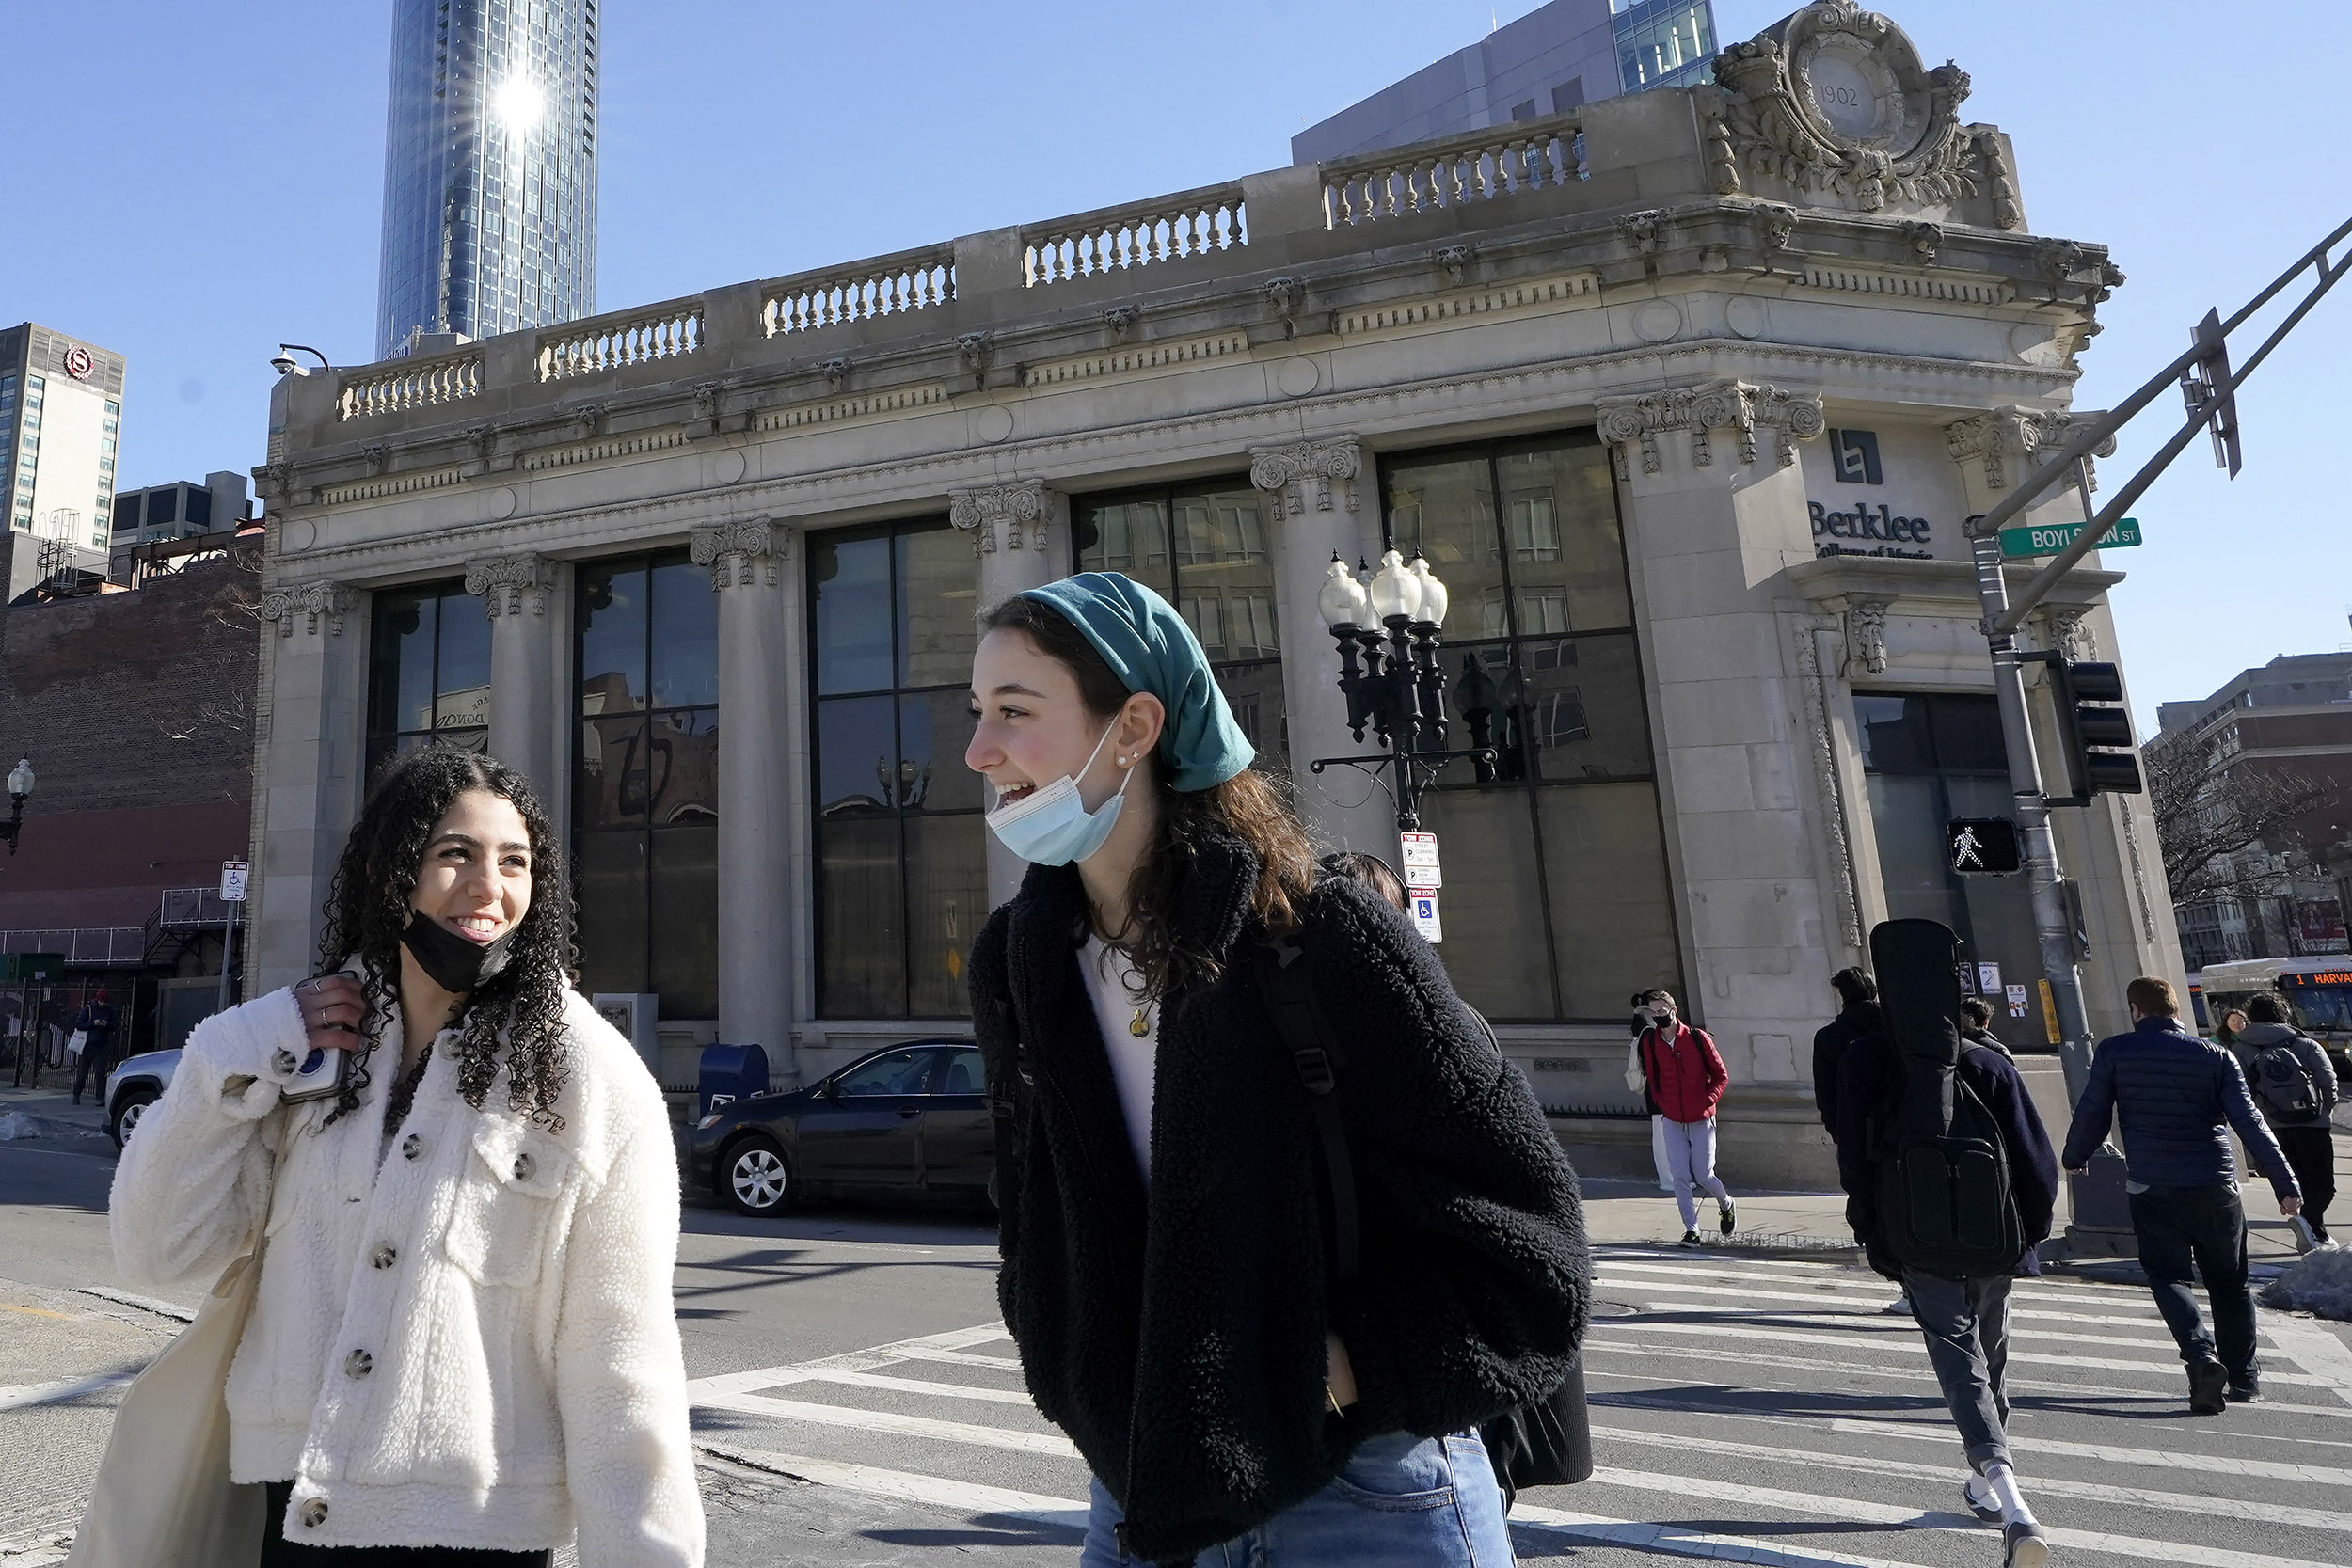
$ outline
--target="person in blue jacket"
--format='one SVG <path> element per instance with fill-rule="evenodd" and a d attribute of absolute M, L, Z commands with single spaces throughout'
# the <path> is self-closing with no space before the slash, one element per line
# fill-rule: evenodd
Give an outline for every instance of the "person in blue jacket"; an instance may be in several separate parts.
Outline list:
<path fill-rule="evenodd" d="M 2259 1399 L 2255 1311 L 2248 1285 L 2247 1231 L 2227 1131 L 2234 1128 L 2255 1167 L 2270 1180 L 2282 1216 L 2300 1212 L 2301 1190 L 2275 1137 L 2255 1109 L 2242 1069 L 2229 1052 L 2183 1027 L 2173 987 L 2160 976 L 2133 979 L 2126 993 L 2135 1029 L 2099 1043 L 2060 1157 L 2068 1171 L 2080 1175 L 2119 1119 L 2126 1161 L 2126 1185 L 2143 1273 L 2188 1370 L 2193 1414 L 2220 1414 L 2228 1402 Z M 2203 1278 L 2214 1316 L 2213 1335 L 2206 1333 L 2192 1290 L 2192 1266 Z"/>

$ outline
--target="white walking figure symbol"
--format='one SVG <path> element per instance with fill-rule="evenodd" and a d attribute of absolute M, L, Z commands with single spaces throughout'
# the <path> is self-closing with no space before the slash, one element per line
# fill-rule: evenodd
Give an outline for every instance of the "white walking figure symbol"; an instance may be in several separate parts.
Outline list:
<path fill-rule="evenodd" d="M 1963 826 L 1953 841 L 1953 856 L 1955 870 L 1973 863 L 1980 867 L 1984 864 L 1979 852 L 1981 846 L 1972 827 Z"/>

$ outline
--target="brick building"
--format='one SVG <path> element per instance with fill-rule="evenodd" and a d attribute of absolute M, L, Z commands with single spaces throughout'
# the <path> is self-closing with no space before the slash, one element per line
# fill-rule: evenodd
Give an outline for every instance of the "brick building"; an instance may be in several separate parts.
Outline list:
<path fill-rule="evenodd" d="M 0 855 L 0 951 L 65 953 L 72 990 L 104 984 L 135 1019 L 133 1044 L 150 1044 L 158 1027 L 157 998 L 180 990 L 159 1018 L 167 1036 L 208 1010 L 220 962 L 223 907 L 215 896 L 222 860 L 243 857 L 248 845 L 260 529 L 213 535 L 208 548 L 181 540 L 181 553 L 124 583 L 53 598 L 32 590 L 0 607 L 0 752 L 31 758 L 38 779 L 12 854 Z M 8 576 L 11 552 L 38 547 L 27 535 L 0 535 L 0 580 Z"/>

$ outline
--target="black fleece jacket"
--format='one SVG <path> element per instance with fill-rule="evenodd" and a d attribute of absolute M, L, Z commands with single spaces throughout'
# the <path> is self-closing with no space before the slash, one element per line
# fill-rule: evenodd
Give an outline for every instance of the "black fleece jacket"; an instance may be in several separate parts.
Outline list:
<path fill-rule="evenodd" d="M 1000 1302 L 1037 1407 L 1067 1433 L 1123 1509 L 1134 1553 L 1151 1562 L 1182 1562 L 1315 1493 L 1366 1438 L 1392 1432 L 1448 1434 L 1544 1396 L 1565 1379 L 1586 1324 L 1590 1272 L 1575 1177 L 1524 1080 L 1500 1059 L 1454 995 L 1432 948 L 1390 906 L 1349 879 L 1327 879 L 1307 900 L 1294 942 L 1343 1054 L 1335 1069 L 1361 1206 L 1359 1276 L 1344 1287 L 1332 1283 L 1327 1212 L 1309 1098 L 1251 974 L 1256 856 L 1237 841 L 1204 845 L 1187 877 L 1176 918 L 1184 941 L 1224 964 L 1217 980 L 1162 1004 L 1148 1192 L 1129 1148 L 1113 1077 L 1075 954 L 1087 910 L 1074 869 L 1033 866 L 1018 897 L 996 911 L 975 945 L 969 977 L 993 1101 L 1014 1116 L 999 1122 Z M 1326 1328 L 1347 1345 L 1359 1396 L 1343 1418 L 1325 1411 Z"/>
<path fill-rule="evenodd" d="M 1816 1033 L 1813 1043 L 1813 1087 L 1818 1112 L 1824 1129 L 1836 1138 L 1838 1121 L 1837 1094 L 1841 1059 L 1847 1048 L 1856 1039 L 1877 1032 L 1883 1025 L 1883 1015 L 1875 1000 L 1851 1004 Z"/>

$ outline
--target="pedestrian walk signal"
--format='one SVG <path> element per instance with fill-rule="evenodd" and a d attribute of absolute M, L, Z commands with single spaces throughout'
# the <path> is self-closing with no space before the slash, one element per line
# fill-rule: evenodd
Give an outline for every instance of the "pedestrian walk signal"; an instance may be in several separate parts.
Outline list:
<path fill-rule="evenodd" d="M 2022 852 L 2014 822 L 2005 817 L 1951 819 L 1947 825 L 1947 863 L 1954 873 L 1963 875 L 2001 875 L 2017 873 L 2022 867 Z"/>

